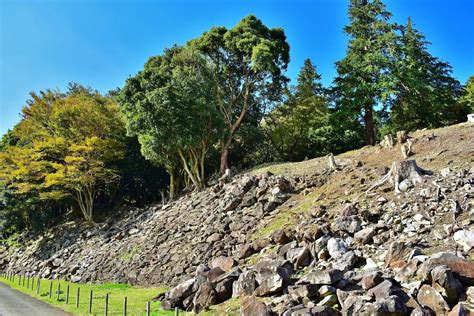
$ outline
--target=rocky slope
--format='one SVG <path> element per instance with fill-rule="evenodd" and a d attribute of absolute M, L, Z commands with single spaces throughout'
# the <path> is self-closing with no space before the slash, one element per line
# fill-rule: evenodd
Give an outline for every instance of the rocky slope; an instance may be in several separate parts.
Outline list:
<path fill-rule="evenodd" d="M 161 298 L 164 307 L 200 311 L 210 308 L 217 314 L 232 313 L 232 305 L 245 315 L 336 315 L 342 313 L 348 315 L 421 315 L 444 314 L 461 315 L 474 306 L 474 216 L 473 207 L 474 185 L 474 125 L 461 124 L 444 129 L 419 131 L 411 135 L 413 153 L 411 157 L 422 169 L 431 170 L 431 174 L 400 174 L 396 193 L 393 184 L 388 181 L 368 191 L 395 161 L 397 166 L 404 165 L 399 143 L 390 149 L 379 146 L 367 147 L 336 157 L 337 169 L 330 168 L 325 157 L 297 163 L 269 166 L 235 177 L 230 183 L 213 186 L 201 192 L 188 195 L 168 205 L 156 205 L 146 209 L 125 210 L 122 218 L 104 223 L 92 229 L 73 223 L 67 223 L 36 240 L 29 241 L 25 247 L 5 250 L 0 256 L 0 270 L 55 278 L 60 277 L 79 282 L 114 281 L 145 285 L 167 285 L 173 288 Z"/>

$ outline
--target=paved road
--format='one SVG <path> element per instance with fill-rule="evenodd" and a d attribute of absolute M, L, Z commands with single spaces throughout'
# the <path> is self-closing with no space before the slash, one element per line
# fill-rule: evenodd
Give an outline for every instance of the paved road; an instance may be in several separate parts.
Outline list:
<path fill-rule="evenodd" d="M 0 282 L 0 316 L 61 316 L 72 315 L 60 310 L 45 303 L 13 289 L 7 285 Z"/>

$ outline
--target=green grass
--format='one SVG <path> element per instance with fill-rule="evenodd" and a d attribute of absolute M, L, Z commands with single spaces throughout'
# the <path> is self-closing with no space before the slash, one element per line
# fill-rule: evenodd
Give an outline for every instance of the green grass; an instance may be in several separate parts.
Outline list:
<path fill-rule="evenodd" d="M 108 315 L 123 315 L 123 307 L 124 297 L 127 297 L 127 315 L 146 315 L 146 310 L 147 302 L 150 301 L 151 315 L 174 315 L 174 311 L 166 311 L 160 308 L 160 303 L 151 300 L 159 294 L 167 290 L 163 288 L 140 288 L 131 286 L 127 284 L 114 284 L 110 283 L 100 284 L 80 284 L 68 282 L 61 280 L 53 280 L 53 289 L 51 299 L 49 295 L 50 280 L 41 280 L 40 285 L 40 291 L 37 295 L 36 287 L 37 281 L 34 282 L 34 289 L 31 288 L 31 282 L 29 288 L 25 285 L 18 285 L 18 277 L 11 281 L 1 277 L 0 281 L 8 285 L 17 290 L 75 315 L 105 315 L 105 299 L 107 292 L 109 295 L 109 300 Z M 89 314 L 89 297 L 91 289 L 93 294 L 92 314 Z M 76 294 L 79 286 L 80 291 L 79 308 L 76 307 Z M 66 289 L 69 284 L 69 303 L 66 305 Z M 58 301 L 57 294 L 58 282 L 60 285 L 60 294 Z M 188 314 L 181 311 L 179 315 L 184 315 Z"/>

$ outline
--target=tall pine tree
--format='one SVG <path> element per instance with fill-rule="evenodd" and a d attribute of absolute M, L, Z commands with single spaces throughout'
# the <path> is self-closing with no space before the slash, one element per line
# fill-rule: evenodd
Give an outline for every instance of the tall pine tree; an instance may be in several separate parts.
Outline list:
<path fill-rule="evenodd" d="M 297 79 L 297 85 L 292 90 L 287 92 L 287 96 L 286 100 L 275 108 L 267 117 L 264 125 L 264 129 L 277 153 L 279 159 L 290 161 L 297 161 L 302 160 L 307 157 L 311 158 L 326 153 L 328 147 L 327 134 L 329 114 L 325 94 L 325 90 L 320 82 L 321 76 L 317 71 L 310 59 L 306 59 Z"/>
<path fill-rule="evenodd" d="M 350 24 L 343 29 L 349 37 L 349 41 L 346 56 L 340 61 L 336 63 L 337 73 L 334 90 L 335 94 L 336 110 L 349 119 L 357 119 L 362 121 L 365 127 L 366 143 L 372 145 L 376 143 L 376 127 L 374 123 L 375 111 L 384 109 L 392 90 L 392 77 L 390 73 L 391 66 L 393 62 L 395 37 L 394 27 L 389 21 L 391 14 L 385 9 L 385 5 L 379 0 L 351 0 L 349 7 L 349 18 Z"/>
<path fill-rule="evenodd" d="M 466 110 L 456 101 L 461 92 L 461 84 L 451 76 L 451 66 L 430 54 L 427 48 L 429 44 L 422 33 L 415 29 L 410 17 L 406 25 L 400 28 L 401 33 L 400 38 L 397 62 L 393 70 L 396 80 L 396 90 L 391 108 L 388 129 L 393 131 L 400 130 L 413 130 L 421 128 L 432 128 L 452 124 L 464 119 Z"/>

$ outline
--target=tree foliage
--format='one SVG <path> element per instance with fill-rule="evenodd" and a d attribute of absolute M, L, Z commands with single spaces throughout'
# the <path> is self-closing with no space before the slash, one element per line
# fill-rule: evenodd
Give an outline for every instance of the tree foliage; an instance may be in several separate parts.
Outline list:
<path fill-rule="evenodd" d="M 400 27 L 400 32 L 397 56 L 393 71 L 396 84 L 395 92 L 390 107 L 391 113 L 386 128 L 393 131 L 402 130 L 413 130 L 427 127 L 431 128 L 453 124 L 465 119 L 465 110 L 456 102 L 462 90 L 459 82 L 452 77 L 450 65 L 431 55 L 427 48 L 428 43 L 423 35 L 415 29 L 409 17 L 406 26 Z"/>
<path fill-rule="evenodd" d="M 229 151 L 236 134 L 249 111 L 262 112 L 265 105 L 280 99 L 287 80 L 284 73 L 289 62 L 289 48 L 284 31 L 279 28 L 269 28 L 253 15 L 249 15 L 241 20 L 232 30 L 224 27 L 214 27 L 200 37 L 190 42 L 190 45 L 198 48 L 212 64 L 214 85 L 213 94 L 214 99 L 217 104 L 225 123 L 226 128 L 220 139 L 221 156 L 220 163 L 220 172 L 223 173 L 229 166 Z"/>
<path fill-rule="evenodd" d="M 66 203 L 71 200 L 75 201 L 87 222 L 93 223 L 93 210 L 94 200 L 99 193 L 107 191 L 118 179 L 118 173 L 113 163 L 123 158 L 125 132 L 116 103 L 92 91 L 74 84 L 67 94 L 51 91 L 43 92 L 39 95 L 32 93 L 32 98 L 24 109 L 22 121 L 14 128 L 13 135 L 18 138 L 16 146 L 7 146 L 0 156 L 1 164 L 0 177 L 9 191 L 18 199 L 25 201 L 35 200 L 46 202 Z"/>
<path fill-rule="evenodd" d="M 127 119 L 127 128 L 129 133 L 138 136 L 142 152 L 145 157 L 158 164 L 163 165 L 170 175 L 171 179 L 170 194 L 173 198 L 179 187 L 180 169 L 184 170 L 184 180 L 188 187 L 192 186 L 200 190 L 205 184 L 205 161 L 206 155 L 220 133 L 222 120 L 210 92 L 214 89 L 212 77 L 212 70 L 201 54 L 192 48 L 175 47 L 164 51 L 163 55 L 152 57 L 145 65 L 144 69 L 135 76 L 128 79 L 120 97 L 121 107 Z"/>
<path fill-rule="evenodd" d="M 334 90 L 337 104 L 337 110 L 343 112 L 345 116 L 352 120 L 357 119 L 364 122 L 366 140 L 367 144 L 374 145 L 376 140 L 376 127 L 374 121 L 375 106 L 380 106 L 381 110 L 385 109 L 393 88 L 393 77 L 391 73 L 395 48 L 395 38 L 394 27 L 389 21 L 391 15 L 380 0 L 351 0 L 349 7 L 349 18 L 350 24 L 343 29 L 349 37 L 349 41 L 346 56 L 340 61 L 336 63 L 337 73 Z"/>
<path fill-rule="evenodd" d="M 306 158 L 318 156 L 327 153 L 329 149 L 329 141 L 328 136 L 331 130 L 329 123 L 329 113 L 328 104 L 322 84 L 320 82 L 321 76 L 317 73 L 316 68 L 310 60 L 306 59 L 297 79 L 297 84 L 294 89 L 287 91 L 287 97 L 285 101 L 274 108 L 265 119 L 264 128 L 271 141 L 280 159 L 290 161 L 298 161 Z"/>

